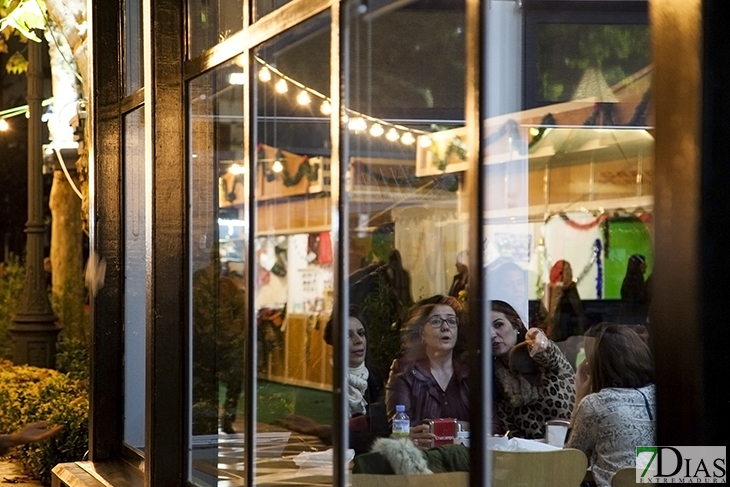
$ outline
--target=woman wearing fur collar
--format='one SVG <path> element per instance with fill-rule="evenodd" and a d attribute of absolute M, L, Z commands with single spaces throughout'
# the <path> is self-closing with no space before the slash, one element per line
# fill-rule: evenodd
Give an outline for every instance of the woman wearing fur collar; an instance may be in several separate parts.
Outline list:
<path fill-rule="evenodd" d="M 502 301 L 494 300 L 491 306 L 491 329 L 495 395 L 498 415 L 504 431 L 508 431 L 514 436 L 525 438 L 543 438 L 545 434 L 545 421 L 553 419 L 569 419 L 575 398 L 575 386 L 573 369 L 557 346 L 538 328 L 526 329 L 517 312 L 508 304 Z"/>
<path fill-rule="evenodd" d="M 368 331 L 364 319 L 357 308 L 351 306 L 348 322 L 348 386 L 347 393 L 348 407 L 349 445 L 357 454 L 367 452 L 373 441 L 378 437 L 388 436 L 389 430 L 383 399 L 384 380 L 382 374 L 375 369 L 368 366 L 366 359 L 368 351 Z M 290 415 L 276 423 L 292 430 L 317 436 L 324 442 L 330 444 L 332 440 L 332 425 L 320 425 L 310 418 L 299 415 Z M 324 333 L 324 339 L 327 344 L 333 345 L 332 328 L 332 321 L 328 321 Z"/>
<path fill-rule="evenodd" d="M 469 393 L 467 384 L 468 374 L 467 366 L 455 359 L 455 351 L 460 348 L 460 316 L 462 309 L 460 304 L 454 297 L 437 295 L 418 302 L 411 310 L 404 329 L 404 342 L 405 354 L 403 358 L 394 360 L 386 387 L 386 401 L 388 417 L 392 419 L 397 405 L 403 404 L 411 423 L 410 436 L 416 446 L 424 450 L 430 446 L 433 435 L 428 432 L 428 426 L 423 424 L 423 419 L 450 418 L 469 422 Z"/>

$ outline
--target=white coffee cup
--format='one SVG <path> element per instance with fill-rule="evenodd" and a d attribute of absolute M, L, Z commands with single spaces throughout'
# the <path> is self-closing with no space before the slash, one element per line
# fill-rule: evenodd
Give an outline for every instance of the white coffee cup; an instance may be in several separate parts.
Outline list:
<path fill-rule="evenodd" d="M 566 437 L 570 424 L 569 420 L 559 419 L 551 420 L 546 422 L 546 439 L 548 444 L 562 448 L 564 445 Z"/>

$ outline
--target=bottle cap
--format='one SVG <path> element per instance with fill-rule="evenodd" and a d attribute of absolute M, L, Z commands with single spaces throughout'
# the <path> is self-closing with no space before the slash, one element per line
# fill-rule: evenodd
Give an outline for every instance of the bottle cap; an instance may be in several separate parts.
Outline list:
<path fill-rule="evenodd" d="M 403 405 L 396 405 L 396 412 L 405 412 L 405 406 Z"/>

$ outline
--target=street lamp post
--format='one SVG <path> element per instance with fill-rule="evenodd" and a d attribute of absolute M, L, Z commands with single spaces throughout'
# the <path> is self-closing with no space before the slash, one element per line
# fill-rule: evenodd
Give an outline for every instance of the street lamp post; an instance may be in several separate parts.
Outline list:
<path fill-rule="evenodd" d="M 50 303 L 42 264 L 43 258 L 43 236 L 47 227 L 43 222 L 42 202 L 43 198 L 42 169 L 42 68 L 41 64 L 42 48 L 40 42 L 28 41 L 27 97 L 29 118 L 28 123 L 28 218 L 25 231 L 27 235 L 24 290 L 21 299 L 20 307 L 14 319 L 14 326 L 9 330 L 13 341 L 13 362 L 17 365 L 26 364 L 39 367 L 54 368 L 57 336 L 60 331 Z"/>

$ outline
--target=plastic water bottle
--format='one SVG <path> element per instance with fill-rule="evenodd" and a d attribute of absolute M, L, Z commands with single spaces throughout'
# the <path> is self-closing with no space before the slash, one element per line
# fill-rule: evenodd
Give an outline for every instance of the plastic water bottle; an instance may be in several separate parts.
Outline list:
<path fill-rule="evenodd" d="M 405 412 L 405 405 L 396 405 L 396 412 L 392 420 L 392 438 L 401 439 L 405 439 L 409 437 L 410 429 L 410 420 L 408 416 Z"/>

